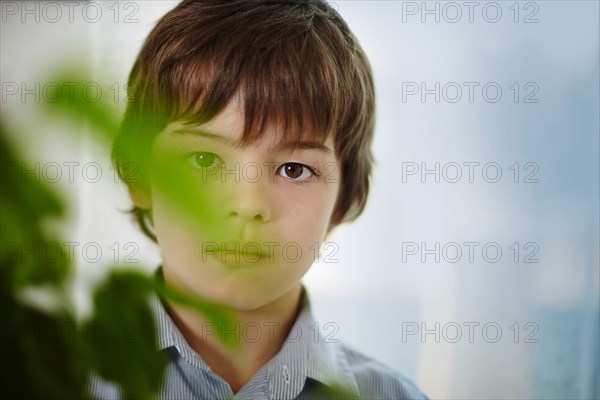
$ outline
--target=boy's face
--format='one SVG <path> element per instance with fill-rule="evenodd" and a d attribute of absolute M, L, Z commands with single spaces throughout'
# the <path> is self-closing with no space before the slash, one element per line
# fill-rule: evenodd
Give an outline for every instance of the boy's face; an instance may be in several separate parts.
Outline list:
<path fill-rule="evenodd" d="M 180 123 L 169 124 L 155 139 L 152 150 L 154 170 L 149 193 L 132 192 L 134 203 L 140 208 L 151 208 L 154 225 L 163 260 L 164 277 L 168 283 L 210 301 L 238 310 L 251 310 L 268 304 L 296 287 L 313 262 L 329 228 L 340 185 L 340 176 L 331 138 L 326 141 L 324 147 L 309 143 L 292 147 L 281 145 L 275 127 L 268 127 L 261 139 L 243 148 L 236 146 L 242 134 L 244 117 L 240 102 L 232 101 L 223 111 L 209 122 L 199 126 L 187 126 Z"/>

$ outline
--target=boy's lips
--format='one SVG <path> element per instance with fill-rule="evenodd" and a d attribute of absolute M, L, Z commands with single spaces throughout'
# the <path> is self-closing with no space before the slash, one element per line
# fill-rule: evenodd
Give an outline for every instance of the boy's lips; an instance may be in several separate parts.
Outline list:
<path fill-rule="evenodd" d="M 250 242 L 231 241 L 227 242 L 221 242 L 211 250 L 214 255 L 219 255 L 222 257 L 230 257 L 241 256 L 247 260 L 244 261 L 253 260 L 257 261 L 266 258 L 270 258 L 271 253 L 267 247 L 257 242 Z"/>

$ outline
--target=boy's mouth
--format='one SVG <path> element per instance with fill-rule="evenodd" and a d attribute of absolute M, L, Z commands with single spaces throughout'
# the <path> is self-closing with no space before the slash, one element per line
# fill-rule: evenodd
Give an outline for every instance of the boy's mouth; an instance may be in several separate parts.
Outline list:
<path fill-rule="evenodd" d="M 209 243 L 203 243 L 203 255 L 214 255 L 222 261 L 225 262 L 243 262 L 247 263 L 263 261 L 263 260 L 272 258 L 272 251 L 264 244 L 256 242 L 235 242 L 234 241 L 217 243 L 213 242 Z"/>

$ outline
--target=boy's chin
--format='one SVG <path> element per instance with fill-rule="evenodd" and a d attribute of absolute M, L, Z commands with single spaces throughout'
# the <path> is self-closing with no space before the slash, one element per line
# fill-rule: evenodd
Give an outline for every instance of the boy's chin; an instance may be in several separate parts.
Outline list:
<path fill-rule="evenodd" d="M 264 297 L 261 298 L 256 296 L 236 296 L 235 298 L 223 299 L 216 299 L 215 304 L 217 304 L 225 309 L 235 313 L 236 312 L 242 313 L 243 312 L 250 312 L 258 310 L 270 304 L 270 301 Z"/>
<path fill-rule="evenodd" d="M 273 291 L 266 291 L 262 292 L 249 290 L 237 290 L 233 293 L 226 291 L 222 293 L 198 293 L 198 296 L 216 305 L 234 312 L 248 312 L 255 311 L 273 304 L 275 302 L 290 291 L 288 290 L 281 294 L 274 296 Z"/>

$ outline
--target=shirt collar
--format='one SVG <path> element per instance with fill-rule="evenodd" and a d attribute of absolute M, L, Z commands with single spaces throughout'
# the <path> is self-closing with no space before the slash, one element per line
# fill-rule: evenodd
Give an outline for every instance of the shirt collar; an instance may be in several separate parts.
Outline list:
<path fill-rule="evenodd" d="M 210 367 L 205 362 L 196 351 L 191 348 L 184 336 L 175 324 L 167 312 L 159 295 L 154 291 L 150 297 L 150 306 L 156 322 L 156 348 L 158 352 L 169 348 L 175 348 L 181 357 L 193 366 L 205 371 L 210 371 Z M 154 279 L 164 284 L 164 280 L 162 270 L 162 266 L 155 271 Z"/>
<path fill-rule="evenodd" d="M 350 368 L 348 360 L 337 339 L 328 339 L 322 335 L 318 324 L 312 315 L 310 302 L 306 289 L 302 287 L 300 310 L 287 338 L 280 350 L 263 368 L 268 368 L 268 374 L 273 398 L 292 399 L 298 396 L 304 387 L 306 378 L 310 378 L 331 387 L 337 387 L 349 392 L 355 396 L 359 396 L 358 386 L 355 377 Z M 169 316 L 158 295 L 154 293 L 149 301 L 156 320 L 156 342 L 158 352 L 174 346 L 180 355 L 193 366 L 205 371 L 210 371 L 209 367 L 195 350 L 191 348 L 180 331 Z"/>
<path fill-rule="evenodd" d="M 286 377 L 291 387 L 297 389 L 292 391 L 285 389 L 283 385 L 274 385 L 281 391 L 273 393 L 273 398 L 287 398 L 291 399 L 297 397 L 303 389 L 306 378 L 310 378 L 331 387 L 336 387 L 349 392 L 355 396 L 360 395 L 355 377 L 350 368 L 349 363 L 337 339 L 329 339 L 324 337 L 319 329 L 319 325 L 312 315 L 310 301 L 306 291 L 303 286 L 301 300 L 300 311 L 290 332 L 280 351 L 268 364 L 270 377 L 279 382 L 286 382 Z"/>
<path fill-rule="evenodd" d="M 175 348 L 181 357 L 187 360 L 193 366 L 205 371 L 210 371 L 209 367 L 199 355 L 196 351 L 192 349 L 181 332 L 177 327 L 167 312 L 159 296 L 154 292 L 150 299 L 150 304 L 156 323 L 156 348 L 158 352 L 169 348 Z"/>

